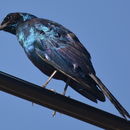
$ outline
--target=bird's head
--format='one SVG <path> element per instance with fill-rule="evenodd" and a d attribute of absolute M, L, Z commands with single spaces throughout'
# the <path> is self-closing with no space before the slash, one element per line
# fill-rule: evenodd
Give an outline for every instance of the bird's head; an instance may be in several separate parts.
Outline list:
<path fill-rule="evenodd" d="M 28 20 L 30 20 L 34 18 L 36 18 L 36 16 L 26 13 L 11 13 L 7 15 L 4 19 L 0 26 L 0 30 L 3 30 L 9 32 L 13 34 L 16 34 L 16 29 L 18 25 L 23 23 L 24 22 Z"/>

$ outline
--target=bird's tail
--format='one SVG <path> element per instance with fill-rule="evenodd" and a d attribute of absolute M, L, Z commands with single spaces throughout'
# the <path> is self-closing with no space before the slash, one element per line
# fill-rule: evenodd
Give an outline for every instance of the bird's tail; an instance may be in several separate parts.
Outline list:
<path fill-rule="evenodd" d="M 112 94 L 105 86 L 97 76 L 91 73 L 90 76 L 96 83 L 102 91 L 107 98 L 108 96 L 108 98 L 116 108 L 122 116 L 126 119 L 128 119 L 126 117 L 130 118 L 130 115 L 129 114 L 125 109 L 119 102 L 118 100 L 117 102 L 117 100 Z"/>

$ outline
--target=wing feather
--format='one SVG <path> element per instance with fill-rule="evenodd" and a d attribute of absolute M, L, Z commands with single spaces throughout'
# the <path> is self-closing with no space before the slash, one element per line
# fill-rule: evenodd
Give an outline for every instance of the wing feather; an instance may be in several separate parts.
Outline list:
<path fill-rule="evenodd" d="M 39 24 L 40 22 L 39 20 L 38 24 L 39 25 L 35 24 L 35 34 L 37 34 L 37 39 L 35 42 L 35 51 L 36 55 L 42 59 L 42 60 L 50 65 L 54 68 L 56 69 L 67 77 L 71 79 L 69 85 L 81 94 L 91 100 L 96 102 L 97 99 L 101 101 L 105 101 L 105 98 L 103 94 L 98 88 L 96 84 L 87 74 L 91 73 L 95 74 L 95 72 L 91 62 L 91 58 L 89 53 L 81 43 L 75 35 L 75 34 L 70 31 L 62 26 L 53 22 L 48 21 L 41 19 L 41 24 Z"/>

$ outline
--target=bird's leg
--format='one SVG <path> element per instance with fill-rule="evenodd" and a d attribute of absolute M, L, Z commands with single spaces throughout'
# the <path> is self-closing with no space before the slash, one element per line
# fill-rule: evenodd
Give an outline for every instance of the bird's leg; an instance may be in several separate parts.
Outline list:
<path fill-rule="evenodd" d="M 50 81 L 57 72 L 57 70 L 55 70 L 47 80 L 44 85 L 41 86 L 44 88 L 45 88 Z"/>
<path fill-rule="evenodd" d="M 64 96 L 65 96 L 67 89 L 69 85 L 68 84 L 69 80 L 67 80 L 66 85 L 65 84 L 64 90 L 62 94 Z M 56 111 L 55 110 L 52 114 L 53 118 L 56 114 Z"/>
<path fill-rule="evenodd" d="M 45 88 L 50 81 L 56 73 L 57 71 L 56 69 L 47 80 L 45 83 L 45 84 L 42 85 L 43 88 Z M 34 103 L 32 101 L 32 107 Z"/>
<path fill-rule="evenodd" d="M 65 96 L 68 86 L 68 83 L 67 82 L 64 88 L 63 94 L 61 94 Z"/>

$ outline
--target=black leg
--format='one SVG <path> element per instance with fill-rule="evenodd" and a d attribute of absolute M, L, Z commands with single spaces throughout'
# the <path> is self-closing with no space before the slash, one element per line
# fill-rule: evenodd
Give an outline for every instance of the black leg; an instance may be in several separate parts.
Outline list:
<path fill-rule="evenodd" d="M 68 86 L 67 82 L 64 88 L 63 95 L 65 96 Z"/>

